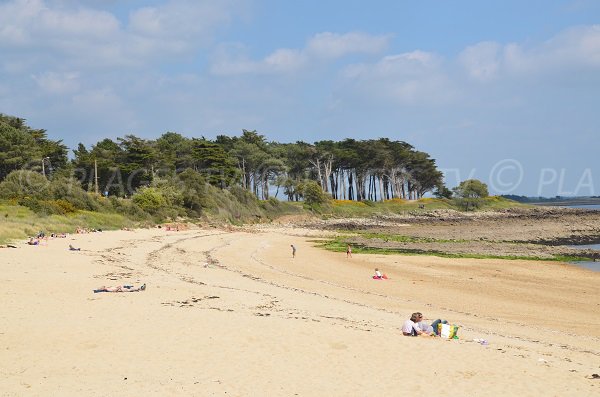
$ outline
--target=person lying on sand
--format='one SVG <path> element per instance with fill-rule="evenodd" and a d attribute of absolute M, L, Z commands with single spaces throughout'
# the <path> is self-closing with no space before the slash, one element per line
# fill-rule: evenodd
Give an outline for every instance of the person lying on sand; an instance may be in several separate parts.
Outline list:
<path fill-rule="evenodd" d="M 82 249 L 80 248 L 76 248 L 70 244 L 69 246 L 69 250 L 72 251 L 79 251 Z"/>
<path fill-rule="evenodd" d="M 412 313 L 412 314 L 410 319 L 405 321 L 402 330 L 404 336 L 435 336 L 438 334 L 433 330 L 437 330 L 439 323 L 446 323 L 446 321 L 438 319 L 433 322 L 429 325 L 423 321 L 423 315 L 419 312 Z"/>
<path fill-rule="evenodd" d="M 107 286 L 98 287 L 100 288 L 94 290 L 94 293 L 105 292 L 136 292 L 143 291 L 147 288 L 145 283 L 139 287 L 134 287 L 130 285 L 126 285 L 111 287 L 112 286 L 106 287 Z"/>

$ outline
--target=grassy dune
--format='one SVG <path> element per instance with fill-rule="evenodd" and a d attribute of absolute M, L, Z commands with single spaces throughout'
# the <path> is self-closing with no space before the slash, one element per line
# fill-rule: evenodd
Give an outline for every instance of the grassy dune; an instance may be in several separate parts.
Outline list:
<path fill-rule="evenodd" d="M 346 200 L 332 200 L 330 210 L 323 210 L 324 216 L 341 217 L 368 217 L 374 215 L 420 213 L 425 213 L 434 210 L 447 209 L 451 209 L 459 211 L 463 210 L 457 201 L 449 199 L 428 198 L 424 198 L 419 200 L 411 200 L 395 199 L 378 202 L 365 201 L 361 202 Z M 491 196 L 486 198 L 480 199 L 480 205 L 479 210 L 494 210 L 518 207 L 529 207 L 529 205 L 523 204 L 497 196 Z"/>
<path fill-rule="evenodd" d="M 125 226 L 132 226 L 133 222 L 122 215 L 111 213 L 105 213 L 86 211 L 79 211 L 73 214 L 67 215 L 57 215 L 41 216 L 23 206 L 0 203 L 0 243 L 5 243 L 12 240 L 23 239 L 36 234 L 41 230 L 47 233 L 74 232 L 77 227 L 82 227 L 108 230 L 115 229 L 119 229 Z"/>
<path fill-rule="evenodd" d="M 42 216 L 25 207 L 9 202 L 0 202 L 0 243 L 18 239 L 23 239 L 36 234 L 41 230 L 47 233 L 72 232 L 78 227 L 108 230 L 140 225 L 126 216 L 112 212 L 77 211 L 71 214 Z M 204 212 L 206 220 L 239 224 L 269 221 L 283 215 L 307 213 L 301 202 L 282 202 L 274 199 L 261 201 L 249 196 L 236 198 L 228 192 L 211 193 L 210 207 Z M 398 199 L 389 200 L 382 202 L 360 202 L 345 200 L 334 200 L 320 211 L 323 217 L 368 217 L 376 215 L 393 214 L 423 213 L 439 209 L 448 209 L 461 210 L 453 200 L 425 198 L 413 201 Z M 498 197 L 489 197 L 481 201 L 481 210 L 500 209 L 525 205 Z"/>

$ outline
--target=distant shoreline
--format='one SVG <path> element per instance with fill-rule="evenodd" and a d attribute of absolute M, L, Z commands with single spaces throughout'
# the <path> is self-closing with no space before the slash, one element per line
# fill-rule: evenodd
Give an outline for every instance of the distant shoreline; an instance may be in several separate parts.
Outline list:
<path fill-rule="evenodd" d="M 572 200 L 555 201 L 547 202 L 528 202 L 527 204 L 542 206 L 569 206 L 592 205 L 600 205 L 600 199 L 586 200 L 577 200 Z"/>

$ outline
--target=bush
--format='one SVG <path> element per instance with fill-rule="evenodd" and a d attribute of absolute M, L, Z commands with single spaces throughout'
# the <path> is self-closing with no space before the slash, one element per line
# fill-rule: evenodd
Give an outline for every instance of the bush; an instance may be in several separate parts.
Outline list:
<path fill-rule="evenodd" d="M 477 198 L 455 198 L 453 200 L 456 206 L 465 210 L 466 211 L 478 209 L 482 205 L 483 201 L 483 199 Z"/>
<path fill-rule="evenodd" d="M 22 170 L 16 170 L 7 175 L 7 177 L 0 184 L 0 197 L 8 199 L 17 199 L 25 197 L 44 199 L 48 197 L 49 193 L 49 181 L 43 176 L 37 172 Z"/>
<path fill-rule="evenodd" d="M 141 208 L 130 199 L 125 199 L 112 196 L 109 200 L 111 207 L 118 213 L 137 220 L 144 221 L 149 220 L 149 215 Z"/>
<path fill-rule="evenodd" d="M 61 199 L 70 203 L 75 208 L 80 210 L 99 211 L 106 208 L 111 204 L 108 202 L 102 202 L 103 199 L 94 194 L 89 193 L 84 190 L 76 179 L 65 177 L 59 177 L 51 180 L 49 187 L 49 195 L 55 199 Z"/>
<path fill-rule="evenodd" d="M 63 214 L 72 213 L 76 212 L 77 210 L 73 204 L 66 200 L 62 199 L 58 199 L 53 201 L 54 204 L 61 209 Z"/>
<path fill-rule="evenodd" d="M 161 207 L 165 206 L 167 202 L 161 191 L 159 189 L 151 187 L 144 187 L 139 189 L 138 189 L 132 198 L 133 202 L 137 205 L 144 211 L 149 213 L 153 215 L 158 213 Z"/>
<path fill-rule="evenodd" d="M 72 204 L 65 200 L 40 200 L 36 198 L 30 197 L 26 197 L 19 199 L 18 204 L 24 206 L 28 208 L 34 212 L 39 215 L 63 215 L 76 212 L 76 208 Z"/>
<path fill-rule="evenodd" d="M 200 215 L 205 208 L 216 208 L 216 203 L 208 196 L 208 185 L 204 177 L 199 173 L 191 169 L 188 169 L 177 175 L 177 185 L 182 193 L 183 205 L 190 215 Z"/>
<path fill-rule="evenodd" d="M 304 198 L 305 203 L 311 206 L 317 204 L 324 204 L 330 201 L 330 197 L 323 191 L 318 183 L 314 181 L 306 181 L 304 184 L 302 193 Z"/>
<path fill-rule="evenodd" d="M 229 190 L 232 195 L 242 204 L 247 205 L 252 203 L 256 203 L 257 200 L 255 196 L 249 191 L 239 186 L 232 186 Z"/>

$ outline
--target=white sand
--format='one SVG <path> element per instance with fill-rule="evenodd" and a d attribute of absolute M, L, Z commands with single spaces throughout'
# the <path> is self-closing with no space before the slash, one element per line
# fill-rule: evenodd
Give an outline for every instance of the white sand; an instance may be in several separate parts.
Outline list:
<path fill-rule="evenodd" d="M 568 265 L 529 261 L 470 260 L 415 256 L 356 255 L 348 261 L 344 254 L 332 253 L 313 247 L 314 232 L 284 227 L 277 229 L 229 232 L 217 229 L 168 232 L 160 229 L 96 233 L 51 240 L 46 247 L 18 244 L 18 249 L 0 249 L 0 396 L 90 396 L 113 395 L 192 396 L 396 396 L 406 394 L 489 396 L 600 396 L 600 379 L 589 379 L 600 370 L 600 274 Z M 399 328 L 412 311 L 422 311 L 427 319 L 443 318 L 460 325 L 459 340 L 403 337 Z M 98 286 L 147 283 L 147 291 L 136 293 L 92 293 Z M 376 266 L 389 275 L 391 280 L 375 281 L 370 278 Z M 68 244 L 83 248 L 81 252 L 68 252 Z M 292 260 L 290 243 L 298 248 L 297 257 Z M 486 338 L 487 346 L 472 341 Z"/>

